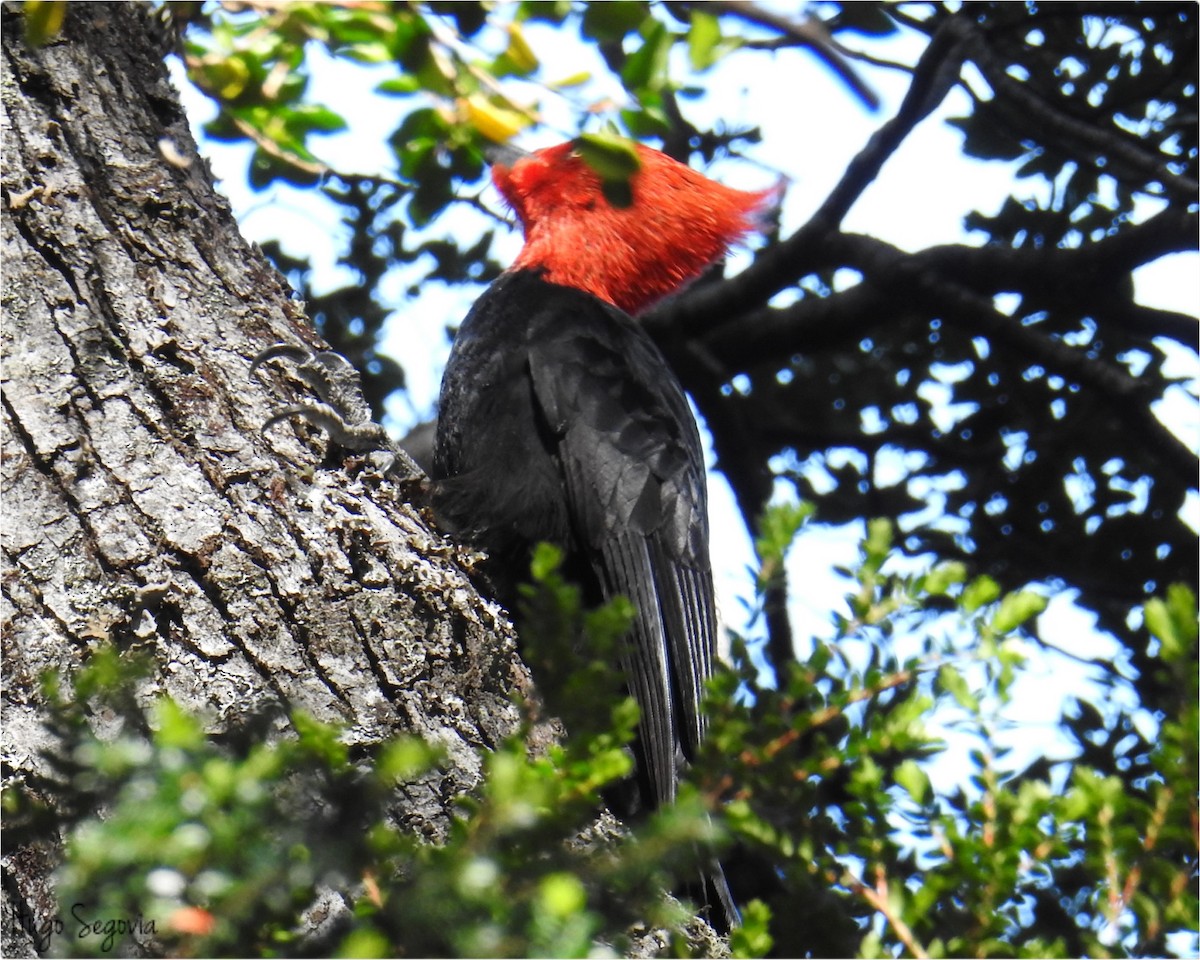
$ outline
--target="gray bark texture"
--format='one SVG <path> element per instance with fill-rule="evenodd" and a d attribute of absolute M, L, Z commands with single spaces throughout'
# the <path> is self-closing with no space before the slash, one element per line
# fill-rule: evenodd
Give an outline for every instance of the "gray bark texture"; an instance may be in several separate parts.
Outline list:
<path fill-rule="evenodd" d="M 506 691 L 527 683 L 504 612 L 477 595 L 450 545 L 367 459 L 326 457 L 327 438 L 301 423 L 259 430 L 271 414 L 306 391 L 284 364 L 273 364 L 250 376 L 250 357 L 277 341 L 323 347 L 286 285 L 258 251 L 245 243 L 196 149 L 163 65 L 164 47 L 150 13 L 139 4 L 72 4 L 62 33 L 37 50 L 24 44 L 21 16 L 5 5 L 3 37 L 3 755 L 6 784 L 40 770 L 45 742 L 38 679 L 47 670 L 68 674 L 102 641 L 150 651 L 158 667 L 139 694 L 167 693 L 204 716 L 214 733 L 274 703 L 347 725 L 355 744 L 373 744 L 405 730 L 444 746 L 449 761 L 403 799 L 412 826 L 436 836 L 444 829 L 448 801 L 477 782 L 479 752 L 512 730 L 517 718 Z M 34 947 L 13 914 L 44 920 L 54 908 L 48 881 L 56 850 L 20 848 L 3 851 L 4 955 L 32 955 Z M 286 733 L 286 711 L 279 711 L 278 733 Z"/>

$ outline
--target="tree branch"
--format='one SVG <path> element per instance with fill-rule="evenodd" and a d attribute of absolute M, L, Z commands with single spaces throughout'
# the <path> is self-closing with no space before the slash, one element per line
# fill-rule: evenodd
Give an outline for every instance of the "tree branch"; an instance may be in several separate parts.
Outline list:
<path fill-rule="evenodd" d="M 726 380 L 768 358 L 777 357 L 782 365 L 791 354 L 820 350 L 835 345 L 852 343 L 874 327 L 886 306 L 883 294 L 873 284 L 861 283 L 849 289 L 826 297 L 807 296 L 784 308 L 764 308 L 741 317 L 714 330 L 704 338 L 703 343 L 711 354 L 721 357 Z"/>
<path fill-rule="evenodd" d="M 1041 361 L 1062 375 L 1097 388 L 1100 396 L 1121 401 L 1122 413 L 1178 475 L 1194 476 L 1197 460 L 1152 413 L 1150 406 L 1157 396 L 1136 379 L 1110 364 L 1089 357 L 1082 351 L 1021 324 L 996 310 L 990 298 L 979 294 L 945 276 L 921 268 L 920 260 L 889 244 L 865 236 L 851 237 L 839 235 L 826 239 L 832 251 L 843 249 L 847 262 L 870 275 L 871 281 L 894 298 L 901 297 L 948 321 L 958 323 L 970 332 L 983 333 Z"/>
<path fill-rule="evenodd" d="M 871 888 L 848 872 L 844 878 L 851 890 L 860 896 L 883 916 L 892 926 L 898 937 L 912 955 L 919 960 L 928 960 L 929 954 L 916 939 L 912 930 L 893 908 L 886 874 L 883 865 L 876 865 L 876 886 Z"/>
<path fill-rule="evenodd" d="M 971 21 L 955 15 L 941 22 L 915 69 L 913 82 L 896 115 L 879 129 L 853 161 L 815 215 L 788 239 L 763 251 L 746 271 L 723 283 L 696 287 L 645 315 L 644 322 L 654 336 L 664 337 L 669 327 L 685 331 L 700 338 L 752 307 L 766 303 L 776 292 L 829 262 L 821 246 L 913 128 L 939 104 L 957 81 L 963 59 L 969 54 L 1000 75 L 991 83 L 1020 104 L 1033 94 L 1002 72 Z M 1093 160 L 1103 155 L 1171 185 L 1171 190 L 1194 197 L 1195 183 L 1170 173 L 1160 161 L 1111 131 L 1102 131 L 1062 113 L 1038 97 L 1038 112 L 1062 136 L 1077 137 Z M 1195 248 L 1196 216 L 1168 210 L 1147 222 L 1159 222 L 1156 228 L 1128 228 L 1117 234 L 1115 246 L 1107 247 L 1122 259 L 1103 265 L 1108 269 L 1155 248 L 1163 253 Z M 1032 256 L 1019 261 L 1020 251 L 998 253 L 988 248 L 992 257 L 1010 257 L 1024 270 L 1052 277 L 1057 285 L 1078 274 L 1035 264 Z M 1170 329 L 1190 343 L 1191 335 L 1184 325 L 1164 317 Z M 1155 247 L 1151 238 L 1160 227 L 1170 236 L 1168 248 Z M 1078 258 L 1069 264 L 1073 269 L 1082 265 Z M 1146 256 L 1133 264 L 1146 263 L 1154 257 Z M 1047 264 L 1053 259 L 1038 251 Z"/>
<path fill-rule="evenodd" d="M 1125 228 L 1110 238 L 1081 248 L 1048 250 L 942 245 L 912 254 L 869 236 L 842 233 L 827 239 L 817 259 L 803 266 L 806 274 L 835 266 L 875 264 L 887 250 L 886 274 L 937 275 L 937 284 L 948 283 L 988 298 L 1001 291 L 1053 290 L 1056 299 L 1074 303 L 1082 313 L 1094 307 L 1105 317 L 1147 337 L 1166 336 L 1190 346 L 1196 342 L 1197 319 L 1185 315 L 1143 308 L 1115 310 L 1109 280 L 1168 254 L 1193 250 L 1200 217 L 1168 208 L 1143 223 Z M 873 275 L 857 286 L 825 298 L 807 297 L 786 308 L 767 308 L 727 319 L 704 337 L 705 346 L 715 356 L 721 356 L 728 376 L 770 356 L 779 356 L 851 341 L 870 330 L 890 300 Z"/>
<path fill-rule="evenodd" d="M 983 289 L 996 291 L 1009 288 L 1005 284 L 1062 286 L 1071 291 L 1071 298 L 1096 293 L 1098 287 L 1107 287 L 1112 278 L 1172 253 L 1188 252 L 1196 249 L 1200 218 L 1196 213 L 1168 207 L 1142 223 L 1126 226 L 1105 239 L 1074 248 L 1037 249 L 992 246 L 977 248 L 959 244 L 935 246 L 915 255 L 958 281 Z"/>
<path fill-rule="evenodd" d="M 1100 171 L 1141 181 L 1159 181 L 1165 192 L 1185 201 L 1193 201 L 1200 193 L 1200 183 L 1195 179 L 1173 173 L 1162 158 L 1144 148 L 1142 144 L 1110 127 L 1104 127 L 1073 117 L 1057 107 L 1028 84 L 1018 81 L 1007 73 L 1008 65 L 995 55 L 976 24 L 968 18 L 955 15 L 946 22 L 960 40 L 961 48 L 981 72 L 995 93 L 1003 113 L 1017 121 L 1014 126 L 1025 136 L 1035 136 L 1074 159 L 1084 160 Z"/>
<path fill-rule="evenodd" d="M 810 271 L 827 235 L 837 227 L 857 199 L 912 130 L 942 101 L 956 82 L 962 60 L 956 38 L 948 31 L 938 30 L 919 60 L 911 86 L 896 115 L 879 129 L 849 165 L 842 178 L 814 216 L 788 239 L 764 251 L 743 273 L 723 283 L 698 286 L 643 316 L 643 321 L 652 335 L 663 338 L 672 327 L 698 337 L 752 307 L 766 303 L 774 294 Z"/>
<path fill-rule="evenodd" d="M 985 261 L 1001 253 L 1000 262 L 1028 264 L 1032 258 L 1025 251 L 959 248 L 937 248 L 913 255 L 872 237 L 838 234 L 827 238 L 823 253 L 835 262 L 861 269 L 866 279 L 854 288 L 823 298 L 808 297 L 786 308 L 761 310 L 741 317 L 710 334 L 703 342 L 708 356 L 721 358 L 722 382 L 769 357 L 785 357 L 859 339 L 892 313 L 897 302 L 961 326 L 970 333 L 981 333 L 1069 379 L 1096 387 L 1097 395 L 1114 409 L 1177 476 L 1194 476 L 1196 457 L 1156 417 L 1151 408 L 1158 395 L 1116 365 L 1088 357 L 1086 352 L 1022 324 L 994 308 L 991 295 L 999 289 L 1021 289 L 1017 284 L 997 284 L 994 272 L 980 291 L 971 286 L 972 272 L 963 265 L 975 256 Z M 1081 251 L 1055 251 L 1047 270 L 1057 268 L 1063 277 L 1070 275 Z M 1165 243 L 1170 231 L 1160 230 L 1163 221 L 1139 225 L 1141 240 L 1157 234 Z M 1117 260 L 1143 245 L 1126 240 L 1112 256 Z M 701 403 L 709 417 L 717 404 Z M 1088 283 L 1088 273 L 1078 273 L 1074 280 Z M 684 376 L 691 387 L 695 379 Z"/>

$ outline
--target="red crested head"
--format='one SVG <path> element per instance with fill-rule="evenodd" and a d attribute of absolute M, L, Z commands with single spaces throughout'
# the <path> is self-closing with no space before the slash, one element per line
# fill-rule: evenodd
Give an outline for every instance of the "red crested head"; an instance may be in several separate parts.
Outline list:
<path fill-rule="evenodd" d="M 626 207 L 614 207 L 604 196 L 601 179 L 570 142 L 538 151 L 508 166 L 494 166 L 492 180 L 522 222 L 526 242 L 512 269 L 543 269 L 548 281 L 585 290 L 633 315 L 688 283 L 725 254 L 730 246 L 759 227 L 757 217 L 770 204 L 777 191 L 744 192 L 719 184 L 658 151 L 637 144 L 640 167 L 629 180 L 633 203 Z"/>

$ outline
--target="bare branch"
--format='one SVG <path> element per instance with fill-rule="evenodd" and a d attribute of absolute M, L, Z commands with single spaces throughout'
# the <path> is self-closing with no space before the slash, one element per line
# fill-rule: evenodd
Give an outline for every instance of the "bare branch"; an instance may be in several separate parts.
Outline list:
<path fill-rule="evenodd" d="M 1193 250 L 1200 221 L 1197 216 L 1168 208 L 1141 224 L 1127 227 L 1108 239 L 1079 248 L 1050 250 L 942 245 L 909 255 L 874 238 L 857 235 L 842 235 L 821 245 L 819 253 L 798 268 L 805 275 L 835 266 L 860 264 L 885 248 L 908 262 L 906 273 L 936 275 L 939 283 L 951 283 L 988 298 L 1001 291 L 1053 290 L 1054 299 L 1067 301 L 1083 314 L 1091 310 L 1147 337 L 1165 336 L 1189 346 L 1195 343 L 1198 325 L 1195 317 L 1142 307 L 1129 309 L 1114 301 L 1107 280 L 1171 253 Z M 785 356 L 800 349 L 815 349 L 832 343 L 851 342 L 869 330 L 888 298 L 872 277 L 866 282 L 829 298 L 805 298 L 786 308 L 766 309 L 727 316 L 703 338 L 707 349 L 735 371 L 768 356 Z M 724 284 L 738 284 L 741 275 Z"/>
<path fill-rule="evenodd" d="M 953 279 L 977 289 L 994 292 L 1038 286 L 1059 288 L 1073 303 L 1081 305 L 1099 295 L 1107 297 L 1108 281 L 1168 254 L 1195 250 L 1200 217 L 1179 209 L 1167 208 L 1140 224 L 1123 226 L 1112 236 L 1074 248 L 1051 249 L 996 247 L 973 248 L 958 244 L 932 247 L 917 255 Z M 1194 330 L 1188 340 L 1194 340 Z"/>

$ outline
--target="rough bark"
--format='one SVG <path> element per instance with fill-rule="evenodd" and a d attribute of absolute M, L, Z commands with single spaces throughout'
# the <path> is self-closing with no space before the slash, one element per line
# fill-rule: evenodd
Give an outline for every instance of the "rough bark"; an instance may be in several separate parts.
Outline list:
<path fill-rule="evenodd" d="M 38 769 L 44 742 L 37 681 L 43 670 L 69 672 L 104 640 L 153 652 L 158 668 L 140 693 L 166 692 L 204 715 L 215 732 L 274 703 L 346 724 L 357 744 L 376 742 L 405 729 L 445 746 L 450 762 L 406 798 L 413 824 L 439 831 L 448 799 L 472 785 L 479 769 L 475 746 L 493 744 L 516 720 L 505 691 L 525 681 L 502 610 L 479 598 L 448 544 L 395 485 L 360 460 L 329 461 L 319 431 L 283 425 L 262 436 L 260 424 L 301 389 L 281 366 L 251 377 L 250 357 L 279 340 L 321 346 L 303 312 L 266 260 L 243 240 L 196 149 L 163 66 L 163 44 L 140 4 L 72 4 L 62 34 L 36 51 L 24 45 L 19 16 L 6 6 L 3 39 L 4 170 L 3 553 L 4 757 L 8 782 Z M 33 952 L 12 911 L 43 921 L 53 906 L 47 883 L 55 851 L 19 849 L 4 853 L 4 954 Z"/>

